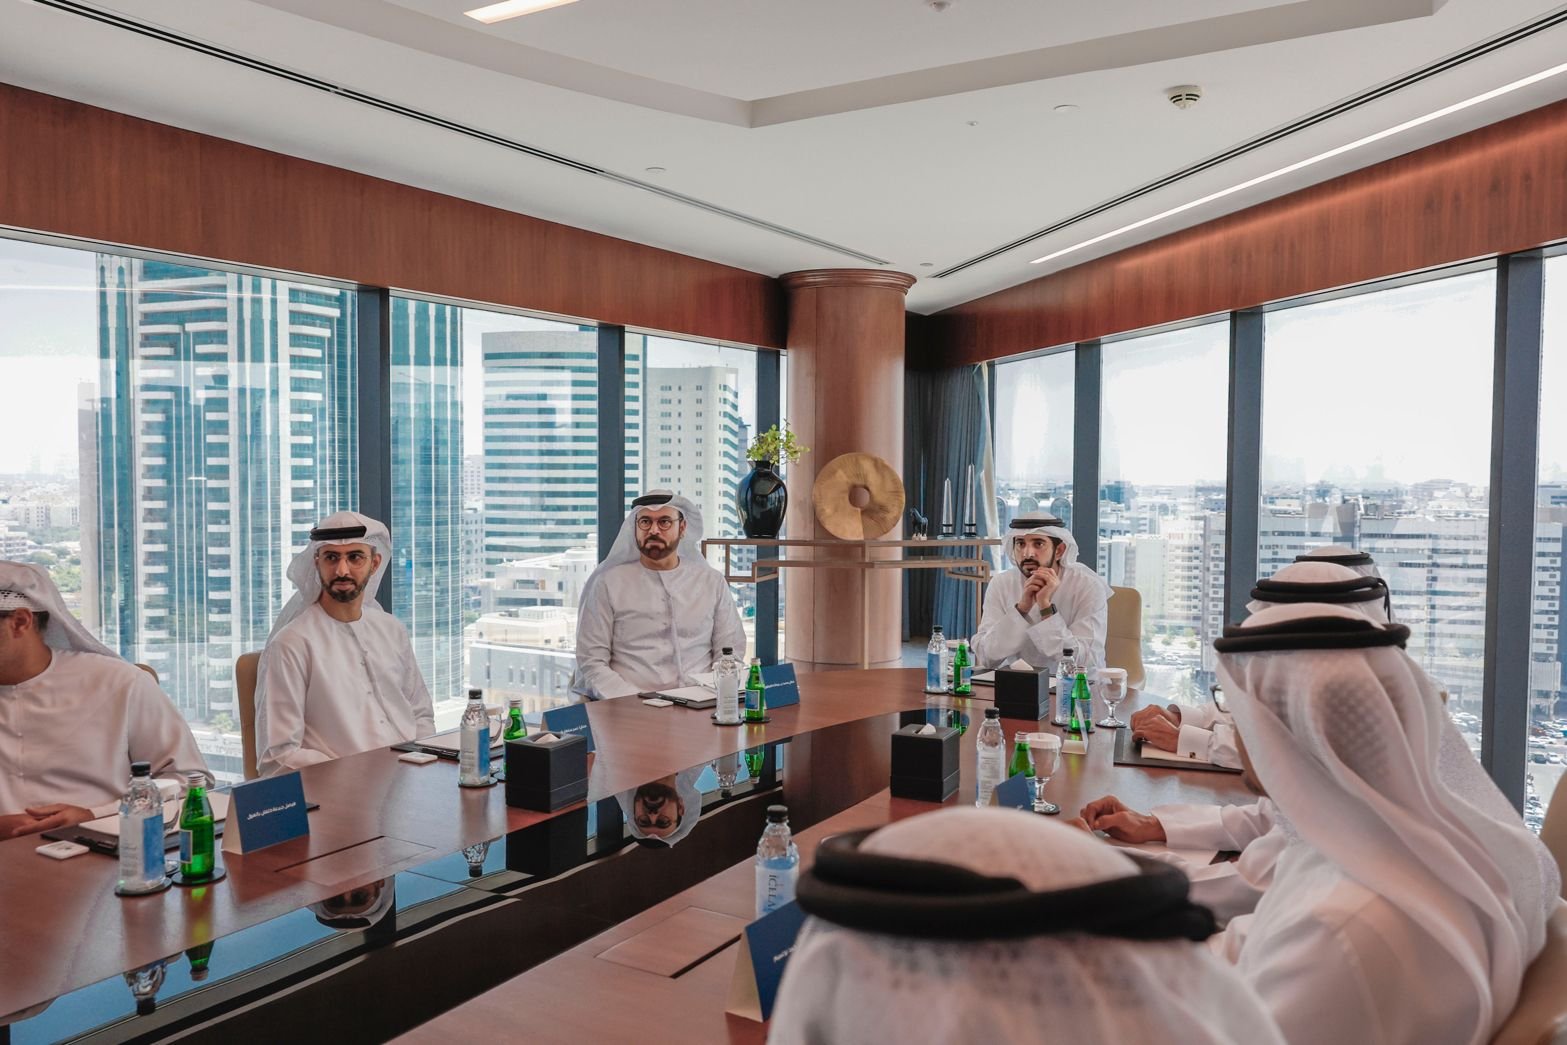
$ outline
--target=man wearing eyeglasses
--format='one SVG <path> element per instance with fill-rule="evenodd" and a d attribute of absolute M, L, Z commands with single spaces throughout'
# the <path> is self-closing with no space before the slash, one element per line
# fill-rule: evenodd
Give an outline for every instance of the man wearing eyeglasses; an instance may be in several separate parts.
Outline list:
<path fill-rule="evenodd" d="M 328 517 L 312 530 L 310 542 L 292 561 L 287 573 L 297 590 L 276 621 L 260 661 L 255 699 L 258 769 L 265 776 L 434 734 L 433 703 L 403 625 L 374 600 L 392 547 L 386 525 L 359 513 L 343 512 Z"/>
<path fill-rule="evenodd" d="M 695 684 L 695 676 L 712 671 L 722 649 L 729 646 L 742 659 L 746 644 L 739 615 L 724 577 L 700 556 L 701 516 L 693 502 L 666 491 L 655 491 L 636 499 L 610 554 L 584 585 L 577 632 L 577 672 L 572 691 L 585 699 L 605 699 Z"/>

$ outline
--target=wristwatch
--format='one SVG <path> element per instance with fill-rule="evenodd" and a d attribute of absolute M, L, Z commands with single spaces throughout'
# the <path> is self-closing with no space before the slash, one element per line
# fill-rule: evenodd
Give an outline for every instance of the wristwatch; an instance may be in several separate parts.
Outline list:
<path fill-rule="evenodd" d="M 1042 611 L 1042 620 L 1050 619 L 1057 611 L 1053 603 Z"/>

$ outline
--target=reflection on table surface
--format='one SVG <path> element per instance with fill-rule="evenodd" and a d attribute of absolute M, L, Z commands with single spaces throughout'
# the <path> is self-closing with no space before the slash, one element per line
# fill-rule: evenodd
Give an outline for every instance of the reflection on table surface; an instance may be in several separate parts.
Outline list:
<path fill-rule="evenodd" d="M 228 933 L 186 925 L 198 945 L 68 992 L 42 1010 L 18 1012 L 9 1027 L 11 1042 L 44 1042 L 88 1036 L 92 1040 L 152 1040 L 198 1027 L 220 1027 L 226 1041 L 314 1039 L 328 1032 L 348 1041 L 387 1039 L 567 950 L 754 855 L 768 804 L 784 803 L 800 832 L 886 789 L 889 777 L 890 735 L 905 721 L 937 720 L 960 726 L 979 719 L 989 696 L 924 698 L 919 671 L 835 672 L 834 689 L 858 700 L 837 716 L 866 715 L 812 729 L 823 710 L 802 703 L 803 732 L 771 739 L 787 709 L 768 727 L 702 731 L 694 712 L 646 713 L 649 732 L 685 730 L 715 751 L 712 757 L 611 792 L 614 781 L 625 781 L 628 733 L 603 732 L 590 772 L 589 801 L 548 816 L 508 816 L 499 787 L 486 792 L 501 812 L 468 823 L 502 827 L 451 852 L 416 860 L 392 874 L 367 873 L 333 885 L 333 894 Z M 1107 733 L 1093 759 L 1064 768 L 1051 789 L 1064 805 L 1073 791 L 1108 789 L 1109 746 Z M 1127 798 L 1150 803 L 1191 797 L 1174 772 L 1140 772 Z M 233 873 L 213 890 L 242 888 L 245 876 Z M 972 744 L 964 738 L 964 780 L 968 787 Z M 643 710 L 627 707 L 612 714 L 629 719 Z M 88 904 L 126 902 L 90 895 Z M 376 1004 L 343 1004 L 373 997 Z"/>

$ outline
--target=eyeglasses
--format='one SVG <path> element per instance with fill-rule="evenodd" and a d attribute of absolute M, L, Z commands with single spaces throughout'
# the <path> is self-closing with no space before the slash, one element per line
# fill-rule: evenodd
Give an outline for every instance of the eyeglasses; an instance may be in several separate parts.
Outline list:
<path fill-rule="evenodd" d="M 659 532 L 666 533 L 673 529 L 681 520 L 677 518 L 662 517 L 656 518 L 642 516 L 637 519 L 636 524 L 638 530 L 648 532 L 656 526 Z"/>
<path fill-rule="evenodd" d="M 659 829 L 667 829 L 675 825 L 675 821 L 667 816 L 652 817 L 646 814 L 638 814 L 634 819 L 637 826 L 644 829 L 652 828 Z"/>

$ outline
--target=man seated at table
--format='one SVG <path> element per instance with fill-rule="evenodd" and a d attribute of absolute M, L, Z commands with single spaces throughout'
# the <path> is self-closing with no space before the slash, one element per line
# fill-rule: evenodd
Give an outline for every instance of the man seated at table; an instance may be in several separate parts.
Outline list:
<path fill-rule="evenodd" d="M 1007 550 L 1015 567 L 998 574 L 987 585 L 980 625 L 971 642 L 975 665 L 980 670 L 1004 667 L 1021 658 L 1034 668 L 1047 668 L 1060 657 L 1064 648 L 1072 648 L 1077 665 L 1086 670 L 1104 665 L 1108 613 L 1107 604 L 1113 589 L 1090 567 L 1077 561 L 1077 543 L 1060 519 L 1045 513 L 1015 517 L 1009 525 Z"/>
<path fill-rule="evenodd" d="M 1548 915 L 1558 902 L 1560 874 L 1538 863 L 1534 838 L 1516 815 L 1496 819 L 1442 781 L 1438 762 L 1446 714 L 1438 689 L 1403 650 L 1410 632 L 1402 625 L 1380 625 L 1342 606 L 1303 604 L 1264 609 L 1216 641 L 1219 674 L 1236 720 L 1248 785 L 1271 798 L 1290 829 L 1270 884 L 1237 948 L 1222 935 L 1215 941 L 1266 1003 L 1287 1040 L 1294 1043 L 1488 1042 L 1517 1000 L 1524 971 L 1544 945 Z"/>
<path fill-rule="evenodd" d="M 255 695 L 258 766 L 262 777 L 433 734 L 433 705 L 404 626 L 374 600 L 391 550 L 390 534 L 383 523 L 357 513 L 341 512 L 326 518 L 311 532 L 309 544 L 291 562 L 287 574 L 297 590 L 274 624 L 261 658 Z"/>
<path fill-rule="evenodd" d="M 1190 1045 L 1283 1043 L 1264 1007 L 1237 973 L 1198 943 L 1215 930 L 1210 912 L 1190 902 L 1178 870 L 1138 859 L 1057 822 L 1011 810 L 949 808 L 900 820 L 870 833 L 839 835 L 818 847 L 814 865 L 799 880 L 795 899 L 809 918 L 802 927 L 779 988 L 768 1039 L 774 1045 L 882 1041 L 906 1043 L 1071 1041 L 1076 1045 L 1169 1042 Z M 1146 913 L 1143 922 L 1130 930 L 1124 919 L 1129 907 Z"/>
<path fill-rule="evenodd" d="M 1246 609 L 1252 613 L 1273 605 L 1313 602 L 1346 606 L 1384 624 L 1392 620 L 1387 586 L 1375 573 L 1363 574 L 1327 559 L 1303 556 L 1278 571 L 1273 577 L 1257 581 Z M 1149 706 L 1134 713 L 1130 721 L 1134 737 L 1161 749 L 1206 760 L 1231 769 L 1240 767 L 1231 717 L 1217 707 L 1217 699 L 1214 704 Z"/>
<path fill-rule="evenodd" d="M 114 813 L 129 782 L 132 762 L 147 761 L 168 798 L 181 793 L 185 773 L 208 770 L 186 721 L 151 676 L 98 643 L 66 609 L 56 586 L 40 566 L 0 561 L 0 839 L 58 829 Z"/>
<path fill-rule="evenodd" d="M 610 552 L 583 587 L 577 634 L 577 670 L 571 691 L 589 700 L 613 698 L 694 684 L 694 676 L 711 672 L 725 646 L 743 663 L 746 641 L 737 609 L 723 576 L 701 556 L 702 518 L 695 503 L 666 491 L 654 491 L 636 499 Z"/>

